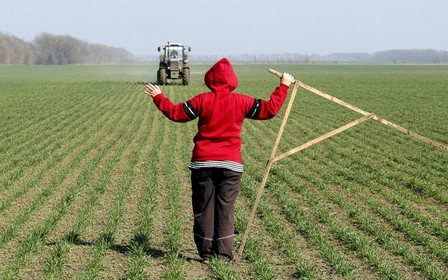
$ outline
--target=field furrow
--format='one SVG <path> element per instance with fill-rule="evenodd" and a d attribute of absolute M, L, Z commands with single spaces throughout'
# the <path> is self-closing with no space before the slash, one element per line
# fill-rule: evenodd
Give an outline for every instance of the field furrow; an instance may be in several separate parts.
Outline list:
<path fill-rule="evenodd" d="M 52 150 L 56 149 L 63 144 L 61 136 L 66 137 L 68 132 L 72 136 L 82 131 L 89 121 L 95 119 L 94 115 L 99 114 L 98 110 L 89 110 L 87 115 L 82 113 L 85 112 L 87 105 L 92 104 L 92 99 L 87 99 L 83 102 L 70 107 L 70 103 L 61 105 L 59 110 L 53 113 L 46 113 L 47 117 L 43 121 L 30 124 L 19 128 L 17 135 L 13 135 L 9 140 L 5 139 L 10 146 L 10 150 L 6 146 L 2 158 L 0 168 L 6 175 L 10 168 L 16 166 L 20 166 L 24 169 L 31 164 L 45 158 L 45 155 L 51 154 Z M 39 113 L 38 111 L 29 113 L 24 118 L 28 120 L 35 120 L 32 116 Z M 49 103 L 53 103 L 58 100 L 51 99 L 43 101 L 42 106 Z M 70 96 L 71 92 L 60 93 L 65 101 L 66 96 Z M 33 147 L 33 149 L 23 149 L 29 146 Z M 57 89 L 58 91 L 64 89 L 62 84 L 61 89 Z M 54 107 L 58 108 L 55 104 Z"/>
<path fill-rule="evenodd" d="M 98 210 L 100 199 L 104 197 L 108 198 L 115 181 L 112 175 L 116 170 L 115 164 L 122 161 L 120 155 L 124 152 L 124 148 L 130 149 L 133 146 L 127 147 L 129 143 L 121 143 L 119 147 L 114 148 L 115 153 L 110 153 L 101 161 L 104 163 L 99 165 L 95 173 L 99 175 L 96 183 L 87 190 L 86 189 L 87 196 L 80 195 L 77 202 L 71 211 L 80 213 L 75 221 L 67 221 L 61 225 L 61 231 L 64 227 L 66 232 L 60 232 L 57 236 L 53 237 L 57 242 L 54 247 L 53 254 L 46 260 L 46 275 L 58 275 L 67 263 L 67 258 L 78 259 L 86 259 L 77 253 L 83 250 L 78 250 L 77 246 L 81 248 L 95 244 L 95 241 L 90 241 L 85 234 L 90 225 L 94 211 L 99 211 L 103 213 L 104 209 Z M 123 125 L 129 130 L 122 134 L 129 136 L 133 134 L 127 134 L 127 132 L 138 129 L 139 122 L 135 122 L 136 126 L 128 125 L 134 121 L 130 116 L 127 124 Z M 68 254 L 69 251 L 76 252 L 74 256 Z M 66 252 L 62 258 L 60 252 Z M 125 247 L 123 246 L 116 246 L 117 249 Z M 129 106 L 125 104 L 120 104 L 125 107 Z M 68 226 L 67 222 L 72 223 Z"/>
<path fill-rule="evenodd" d="M 34 166 L 21 177 L 15 180 L 11 180 L 7 191 L 3 191 L 3 198 L 0 207 L 0 213 L 4 211 L 25 194 L 33 187 L 40 184 L 46 178 L 53 176 L 52 173 L 59 168 L 64 167 L 67 163 L 63 162 L 72 157 L 71 155 L 79 152 L 80 147 L 95 138 L 94 136 L 99 129 L 106 124 L 113 115 L 102 111 L 98 111 L 96 116 L 91 114 L 90 118 L 96 121 L 92 121 L 85 120 L 85 125 L 81 126 L 82 131 L 86 131 L 80 135 L 79 131 L 73 134 L 71 133 L 65 134 L 69 137 L 65 138 L 60 137 L 62 141 L 59 148 L 53 151 L 51 156 L 39 163 L 35 163 Z"/>
<path fill-rule="evenodd" d="M 21 213 L 8 228 L 3 236 L 11 238 L 10 228 L 15 230 L 29 218 L 34 211 L 38 210 L 43 203 L 50 198 L 57 203 L 54 210 L 49 214 L 40 215 L 40 219 L 45 219 L 45 221 L 50 221 L 56 224 L 58 220 L 62 217 L 62 212 L 59 207 L 63 207 L 64 212 L 68 210 L 68 207 L 79 192 L 88 183 L 89 179 L 92 175 L 93 167 L 98 165 L 103 155 L 107 154 L 108 149 L 112 147 L 112 144 L 119 140 L 119 135 L 114 134 L 116 122 L 106 130 L 103 136 L 94 140 L 83 150 L 79 152 L 67 167 L 66 171 L 57 174 L 46 190 L 28 207 L 27 211 Z M 23 246 L 19 248 L 19 253 L 29 256 L 33 251 L 28 252 L 25 246 L 30 242 L 42 241 L 49 234 L 46 228 L 45 235 L 38 235 L 42 230 L 37 228 L 26 241 L 22 242 Z M 70 187 L 66 193 L 61 193 L 61 200 L 57 201 L 57 195 L 53 200 L 52 194 L 60 184 L 64 186 Z M 18 263 L 10 269 L 8 273 L 19 273 L 20 268 L 23 264 L 23 256 L 22 262 Z M 46 208 L 41 211 L 46 212 L 52 208 Z M 83 170 L 78 170 L 77 166 L 82 166 Z M 25 248 L 24 252 L 20 252 L 20 248 Z M 52 218 L 51 213 L 58 213 Z M 58 189 L 59 194 L 63 189 Z M 35 240 L 37 234 L 39 240 Z M 112 139 L 104 138 L 107 136 Z"/>
<path fill-rule="evenodd" d="M 136 183 L 140 189 L 141 197 L 137 199 L 138 203 L 138 211 L 132 214 L 136 216 L 137 223 L 127 242 L 129 242 L 128 246 L 129 254 L 126 265 L 123 271 L 126 279 L 141 279 L 153 277 L 159 274 L 158 269 L 149 269 L 153 264 L 152 258 L 158 257 L 159 252 L 152 247 L 152 236 L 154 233 L 154 225 L 156 218 L 158 205 L 156 182 L 157 173 L 155 168 L 162 157 L 160 152 L 161 144 L 161 127 L 157 118 L 151 115 L 150 120 L 143 128 L 151 132 L 149 139 L 147 139 L 143 146 L 139 163 L 142 169 L 136 175 Z M 148 106 L 150 105 L 148 100 Z"/>

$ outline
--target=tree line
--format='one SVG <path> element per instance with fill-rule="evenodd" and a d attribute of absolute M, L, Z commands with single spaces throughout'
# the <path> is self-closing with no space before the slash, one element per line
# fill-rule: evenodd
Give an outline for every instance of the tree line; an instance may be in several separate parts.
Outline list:
<path fill-rule="evenodd" d="M 35 37 L 32 42 L 28 42 L 9 34 L 0 33 L 0 64 L 28 64 L 51 65 L 78 64 L 118 64 L 131 63 L 135 61 L 135 56 L 122 48 L 116 48 L 98 44 L 91 44 L 67 35 L 55 35 L 48 33 L 43 33 Z"/>
<path fill-rule="evenodd" d="M 349 63 L 366 63 L 381 64 L 385 63 L 396 64 L 416 63 L 427 64 L 448 64 L 448 51 L 431 49 L 400 49 L 398 50 L 390 50 L 371 53 L 335 53 L 326 55 L 314 54 L 289 53 L 267 54 L 249 54 L 229 55 L 225 56 L 234 62 L 241 63 L 268 64 L 313 64 L 317 63 L 326 64 Z M 223 56 L 215 55 L 204 55 L 190 54 L 189 58 L 190 62 L 203 63 L 214 63 Z M 144 63 L 157 63 L 159 59 L 158 55 L 147 55 L 136 58 L 138 61 Z"/>
<path fill-rule="evenodd" d="M 98 44 L 91 44 L 67 35 L 55 35 L 48 33 L 43 33 L 35 37 L 32 42 L 28 42 L 9 34 L 0 33 L 0 64 L 42 64 L 47 65 L 54 64 L 58 65 L 69 64 L 124 64 L 136 62 L 151 63 L 156 63 L 160 60 L 158 55 L 149 55 L 142 57 L 137 57 L 122 48 L 116 48 Z M 448 64 L 448 51 L 429 49 L 405 49 L 403 50 L 390 50 L 371 53 L 335 53 L 327 55 L 291 53 L 271 54 L 243 54 L 226 56 L 233 61 L 243 63 L 270 63 L 281 64 L 286 63 L 290 64 L 337 63 L 420 63 Z M 213 62 L 219 60 L 222 56 L 214 55 L 200 55 L 190 54 L 190 62 Z"/>
<path fill-rule="evenodd" d="M 234 56 L 229 56 L 229 59 L 236 62 L 250 63 L 299 64 L 330 63 L 386 63 L 399 64 L 414 63 L 437 64 L 448 64 L 448 51 L 431 49 L 398 49 L 396 50 L 390 50 L 371 53 L 335 53 L 326 55 L 314 54 L 287 53 L 283 54 L 245 54 Z M 205 56 L 203 57 L 197 57 L 198 60 L 205 60 L 216 59 L 216 57 L 210 56 Z M 194 57 L 192 56 L 190 60 L 193 61 Z"/>

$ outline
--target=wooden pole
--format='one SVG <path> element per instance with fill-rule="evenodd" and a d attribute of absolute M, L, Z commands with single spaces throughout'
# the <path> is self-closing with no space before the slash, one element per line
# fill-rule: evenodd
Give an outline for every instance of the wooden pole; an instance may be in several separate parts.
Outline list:
<path fill-rule="evenodd" d="M 409 130 L 389 121 L 381 118 L 375 115 L 374 115 L 372 119 L 386 125 L 395 129 L 403 133 L 411 136 L 419 140 L 429 144 L 438 148 L 445 151 L 448 151 L 448 146 L 440 143 L 431 139 Z"/>
<path fill-rule="evenodd" d="M 270 170 L 274 161 L 274 158 L 279 144 L 288 118 L 296 95 L 297 91 L 299 85 L 298 85 L 297 81 L 294 81 L 294 86 L 287 108 L 280 127 L 275 143 L 272 150 L 271 155 L 267 163 L 261 184 L 258 191 L 257 196 L 250 214 L 248 222 L 243 236 L 242 243 L 240 247 L 237 255 L 235 260 L 241 259 L 246 242 L 256 213 L 256 210 L 261 199 L 267 180 Z M 282 75 L 280 73 L 280 78 Z"/>
<path fill-rule="evenodd" d="M 299 146 L 289 151 L 279 155 L 273 159 L 273 163 L 284 158 L 300 151 L 307 148 L 328 138 L 348 129 L 374 117 L 374 115 L 370 114 L 345 125 L 336 129 L 310 141 Z"/>

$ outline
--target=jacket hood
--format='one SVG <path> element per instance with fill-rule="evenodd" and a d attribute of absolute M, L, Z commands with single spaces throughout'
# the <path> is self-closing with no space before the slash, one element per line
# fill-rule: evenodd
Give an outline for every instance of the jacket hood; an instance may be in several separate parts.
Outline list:
<path fill-rule="evenodd" d="M 238 79 L 235 73 L 232 65 L 227 58 L 222 58 L 209 69 L 205 75 L 204 80 L 207 87 L 214 92 L 227 91 L 232 91 L 237 88 L 238 83 Z"/>

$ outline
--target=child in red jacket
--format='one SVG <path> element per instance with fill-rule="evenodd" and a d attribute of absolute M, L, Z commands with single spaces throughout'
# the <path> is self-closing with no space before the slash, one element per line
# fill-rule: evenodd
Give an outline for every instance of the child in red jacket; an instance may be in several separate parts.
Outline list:
<path fill-rule="evenodd" d="M 215 255 L 225 260 L 233 260 L 232 248 L 234 239 L 234 204 L 240 189 L 240 185 L 243 168 L 242 159 L 240 150 L 242 141 L 240 135 L 244 119 L 266 120 L 272 118 L 278 113 L 286 98 L 289 86 L 294 79 L 290 74 L 284 73 L 281 79 L 280 84 L 271 95 L 269 101 L 254 98 L 243 94 L 233 93 L 239 83 L 229 59 L 223 58 L 216 63 L 206 74 L 204 79 L 207 86 L 211 91 L 200 94 L 185 102 L 175 105 L 163 94 L 158 86 L 150 84 L 146 86 L 145 93 L 151 96 L 158 109 L 169 119 L 176 122 L 187 122 L 199 117 L 198 126 L 198 131 L 193 140 L 195 144 L 193 150 L 190 164 L 192 188 L 192 199 L 194 218 L 194 238 L 199 254 L 202 259 L 206 260 Z"/>

